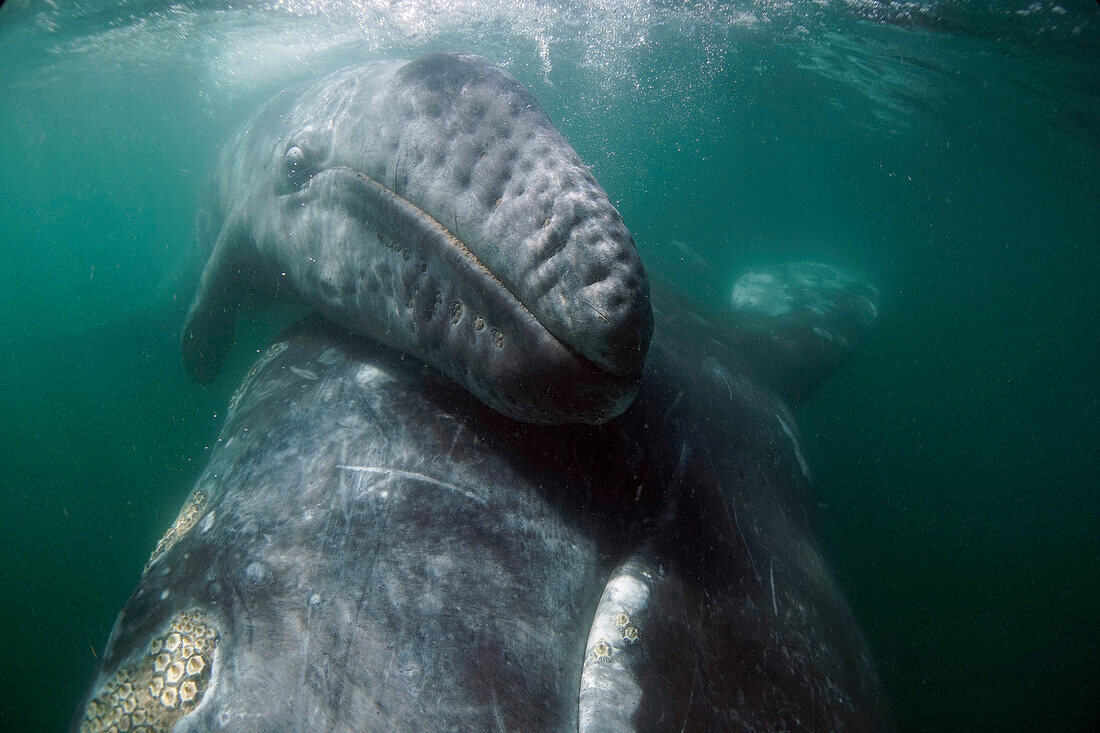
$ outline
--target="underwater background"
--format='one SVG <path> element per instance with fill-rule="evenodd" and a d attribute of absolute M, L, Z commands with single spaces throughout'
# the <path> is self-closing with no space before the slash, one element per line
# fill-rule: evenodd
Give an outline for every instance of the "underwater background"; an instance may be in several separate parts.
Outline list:
<path fill-rule="evenodd" d="M 246 323 L 221 379 L 205 390 L 185 378 L 177 339 L 197 270 L 196 224 L 217 147 L 251 110 L 273 93 L 354 61 L 456 49 L 488 56 L 528 86 L 619 207 L 648 266 L 721 307 L 737 274 L 752 264 L 813 258 L 864 271 L 881 287 L 880 319 L 869 342 L 799 411 L 827 554 L 873 652 L 901 730 L 1076 730 L 1095 724 L 1100 686 L 1100 279 L 1100 5 L 1092 0 L 900 2 L 853 0 L 708 2 L 356 0 L 201 2 L 7 0 L 0 11 L 0 730 L 62 730 L 73 715 L 116 615 L 203 465 L 230 396 L 256 354 L 290 317 L 271 312 Z"/>

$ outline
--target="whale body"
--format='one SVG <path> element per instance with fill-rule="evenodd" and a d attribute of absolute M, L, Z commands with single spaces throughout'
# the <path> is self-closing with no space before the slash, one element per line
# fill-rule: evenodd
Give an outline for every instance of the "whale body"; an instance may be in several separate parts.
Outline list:
<path fill-rule="evenodd" d="M 225 144 L 214 176 L 210 254 L 182 336 L 185 362 L 193 377 L 204 383 L 216 376 L 231 346 L 237 312 L 250 304 L 276 299 L 302 301 L 352 332 L 372 338 L 435 366 L 493 408 L 513 418 L 538 423 L 603 422 L 622 412 L 636 393 L 652 327 L 647 278 L 628 230 L 602 189 L 529 92 L 484 57 L 436 53 L 410 62 L 375 62 L 345 68 L 298 91 L 277 95 Z"/>
<path fill-rule="evenodd" d="M 286 331 L 257 362 L 234 399 L 208 464 L 120 614 L 73 729 L 105 730 L 126 715 L 179 731 L 202 730 L 889 730 L 892 725 L 869 652 L 815 538 L 810 479 L 792 407 L 862 339 L 874 316 L 874 291 L 859 279 L 805 263 L 746 275 L 734 289 L 735 313 L 707 318 L 674 294 L 655 288 L 656 330 L 636 400 L 622 416 L 603 425 L 536 426 L 504 418 L 432 369 L 313 317 Z"/>

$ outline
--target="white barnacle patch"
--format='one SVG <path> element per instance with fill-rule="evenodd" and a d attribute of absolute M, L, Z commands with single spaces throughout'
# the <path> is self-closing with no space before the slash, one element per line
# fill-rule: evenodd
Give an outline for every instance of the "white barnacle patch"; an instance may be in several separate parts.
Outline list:
<path fill-rule="evenodd" d="M 176 519 L 164 535 L 158 542 L 144 568 L 145 573 L 158 560 L 188 531 L 193 527 L 202 515 L 208 502 L 208 497 L 206 493 L 200 490 L 194 492 L 190 498 L 184 505 Z"/>
<path fill-rule="evenodd" d="M 273 359 L 288 348 L 287 342 L 276 342 L 270 346 L 264 354 L 255 362 L 246 375 L 241 384 L 230 399 L 228 407 L 230 414 L 234 411 L 248 386 L 256 375 Z"/>
<path fill-rule="evenodd" d="M 219 634 L 201 611 L 186 611 L 178 614 L 160 636 L 155 637 L 104 683 L 85 709 L 79 730 L 83 733 L 137 730 L 169 731 L 182 718 L 198 707 L 209 687 L 213 670 L 214 652 L 219 640 Z"/>

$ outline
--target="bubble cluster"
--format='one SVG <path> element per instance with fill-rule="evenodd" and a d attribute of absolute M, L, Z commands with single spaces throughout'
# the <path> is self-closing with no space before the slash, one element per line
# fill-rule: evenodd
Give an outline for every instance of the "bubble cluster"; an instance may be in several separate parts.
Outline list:
<path fill-rule="evenodd" d="M 210 682 L 214 653 L 220 635 L 199 610 L 179 613 L 165 633 L 152 639 L 144 655 L 135 664 L 119 669 L 88 704 L 80 726 L 81 733 L 127 731 L 168 731 L 181 718 L 194 710 L 202 700 Z"/>
<path fill-rule="evenodd" d="M 207 494 L 202 491 L 196 491 L 184 506 L 175 520 L 165 534 L 158 542 L 144 568 L 145 573 L 158 560 L 193 526 L 203 514 L 208 500 Z"/>

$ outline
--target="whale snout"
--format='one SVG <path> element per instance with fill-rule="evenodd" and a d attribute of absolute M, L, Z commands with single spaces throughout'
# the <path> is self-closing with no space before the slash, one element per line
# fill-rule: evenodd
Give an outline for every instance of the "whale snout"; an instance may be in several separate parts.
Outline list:
<path fill-rule="evenodd" d="M 504 180 L 501 196 L 488 206 L 479 205 L 479 197 L 469 197 L 462 210 L 466 217 L 461 229 L 470 235 L 470 247 L 551 333 L 565 345 L 610 374 L 623 376 L 641 367 L 652 332 L 648 279 L 630 233 L 602 188 L 566 141 L 551 127 L 541 112 L 518 127 L 512 138 L 526 139 L 524 129 L 537 127 L 536 143 L 521 145 L 511 138 L 498 139 L 483 130 L 477 146 L 491 151 L 473 168 L 480 179 L 488 181 Z M 511 154 L 493 152 L 499 148 L 515 152 Z"/>
<path fill-rule="evenodd" d="M 627 234 L 624 238 L 608 238 L 598 246 L 589 246 L 589 253 L 596 261 L 587 269 L 589 283 L 582 283 L 572 297 L 565 292 L 559 301 L 571 334 L 569 338 L 581 354 L 609 373 L 620 376 L 627 375 L 639 369 L 646 355 L 653 328 L 653 319 L 649 298 L 648 280 L 632 241 Z"/>
<path fill-rule="evenodd" d="M 444 372 L 487 404 L 512 417 L 534 423 L 603 422 L 618 416 L 635 396 L 653 327 L 648 281 L 630 234 L 605 192 L 528 91 L 504 71 L 478 56 L 439 54 L 411 62 L 370 63 L 341 70 L 290 96 L 278 98 L 242 128 L 218 170 L 219 209 L 228 213 L 191 314 L 184 349 L 195 375 L 213 374 L 228 350 L 236 308 L 266 294 L 300 299 L 340 325 L 416 357 Z"/>
<path fill-rule="evenodd" d="M 546 326 L 546 318 L 523 302 L 528 289 L 511 287 L 463 241 L 419 207 L 368 176 L 343 166 L 320 171 L 301 191 L 287 197 L 283 232 L 304 247 L 286 267 L 299 269 L 300 289 L 331 319 L 357 333 L 371 336 L 439 369 L 499 412 L 523 421 L 546 424 L 574 422 L 597 424 L 616 417 L 629 406 L 640 384 L 641 364 L 652 327 L 644 272 L 632 273 L 631 258 L 622 258 L 617 268 L 602 268 L 603 276 L 582 292 L 558 291 L 562 299 L 558 313 L 572 314 L 572 322 L 556 321 L 554 330 Z M 604 364 L 588 356 L 596 352 Z"/>

